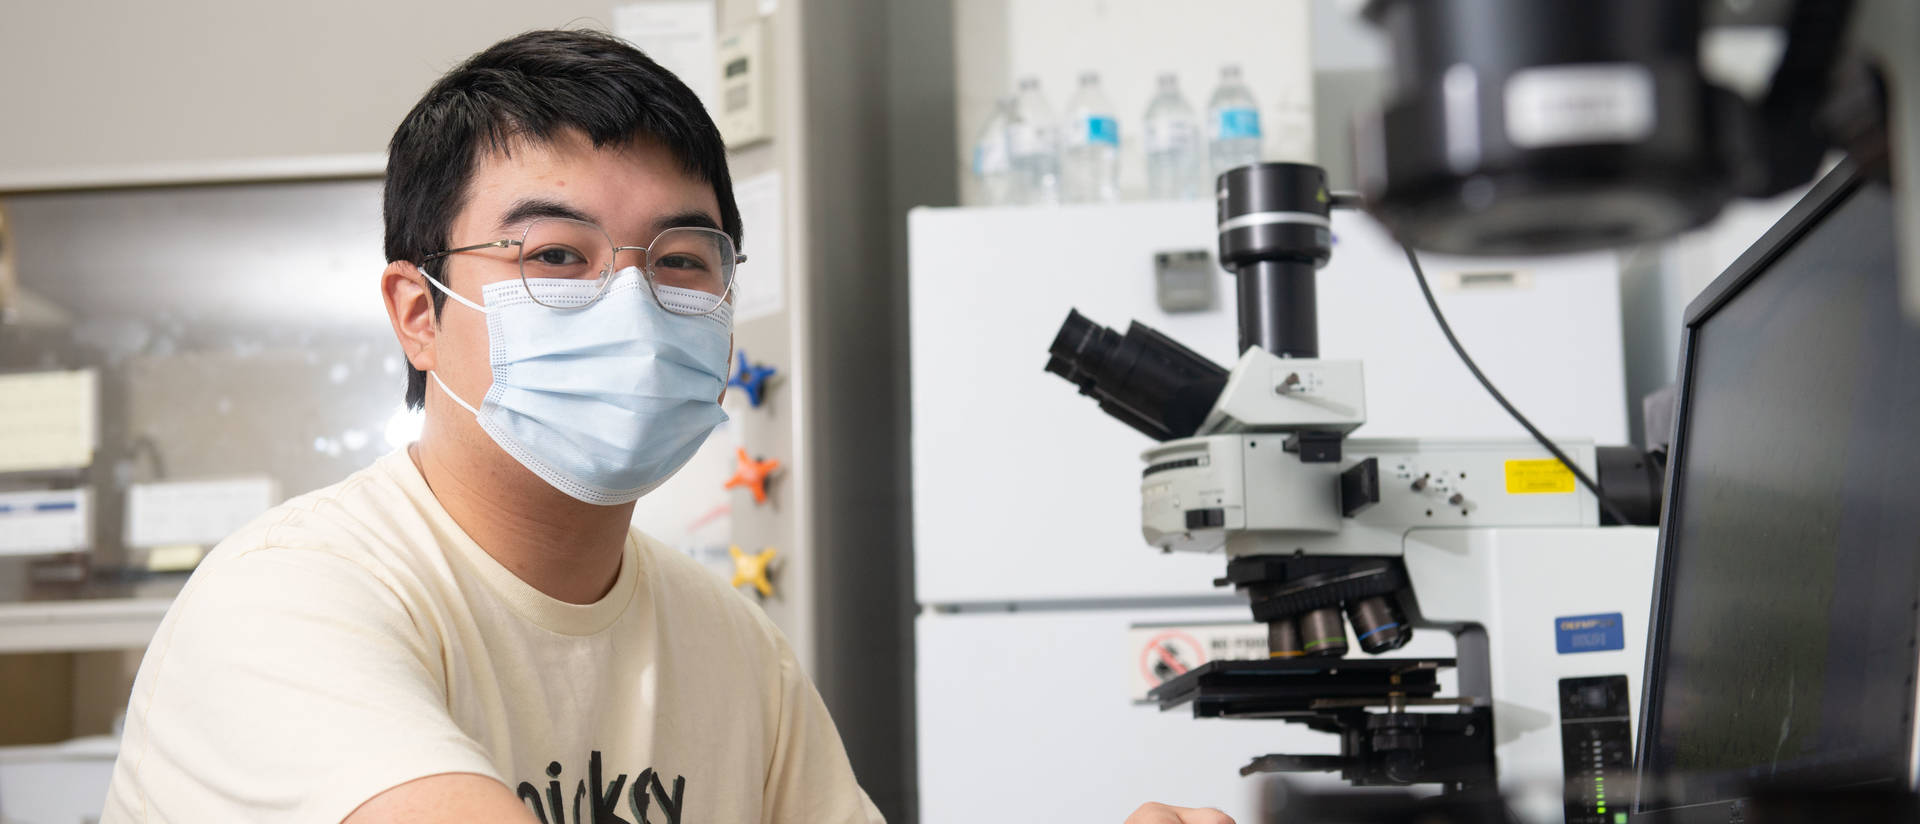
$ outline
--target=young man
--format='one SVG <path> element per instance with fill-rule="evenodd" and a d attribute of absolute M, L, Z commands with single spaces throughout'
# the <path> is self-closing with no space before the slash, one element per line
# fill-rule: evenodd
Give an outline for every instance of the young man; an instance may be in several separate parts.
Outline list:
<path fill-rule="evenodd" d="M 512 38 L 480 53 L 439 81 L 404 119 L 390 145 L 385 211 L 387 266 L 380 284 L 393 327 L 412 368 L 407 396 L 427 417 L 420 441 L 333 486 L 278 506 L 211 552 L 169 612 L 138 671 L 105 821 L 518 822 L 879 821 L 855 779 L 827 711 L 775 627 L 706 569 L 630 529 L 633 500 L 674 473 L 717 423 L 731 339 L 727 291 L 741 229 L 718 132 L 694 95 L 673 76 L 621 41 L 586 31 L 540 31 Z"/>
<path fill-rule="evenodd" d="M 426 410 L 421 440 L 339 483 L 278 506 L 212 551 L 175 602 L 151 643 L 135 683 L 104 821 L 501 822 L 875 822 L 881 818 L 855 780 L 831 719 L 777 629 L 703 567 L 631 529 L 632 502 L 676 472 L 717 424 L 731 346 L 730 287 L 741 229 L 719 133 L 688 87 L 627 44 L 591 31 L 539 31 L 502 41 L 445 75 L 402 121 L 390 145 L 385 210 L 387 264 L 380 291 L 410 368 L 407 401 Z M 1134 821 L 1206 821 L 1150 804 Z"/>

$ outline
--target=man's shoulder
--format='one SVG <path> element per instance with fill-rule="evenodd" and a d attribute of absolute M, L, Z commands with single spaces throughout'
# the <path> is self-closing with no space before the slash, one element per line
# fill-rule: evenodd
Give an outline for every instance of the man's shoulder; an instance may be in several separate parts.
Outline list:
<path fill-rule="evenodd" d="M 429 611 L 441 589 L 427 580 L 435 571 L 419 551 L 406 548 L 401 507 L 409 506 L 397 486 L 383 479 L 377 463 L 331 486 L 300 495 L 268 510 L 216 546 L 202 561 L 172 605 L 155 640 L 155 648 L 225 646 L 247 651 L 267 642 L 260 634 L 326 626 L 355 626 L 364 641 L 367 630 L 416 648 L 430 639 L 417 620 Z"/>
<path fill-rule="evenodd" d="M 250 556 L 298 556 L 329 557 L 363 569 L 376 578 L 389 578 L 391 573 L 420 566 L 417 557 L 425 540 L 433 534 L 427 518 L 406 490 L 393 480 L 384 465 L 390 458 L 357 471 L 338 483 L 291 498 L 261 514 L 216 546 L 202 563 L 202 569 L 222 566 Z"/>

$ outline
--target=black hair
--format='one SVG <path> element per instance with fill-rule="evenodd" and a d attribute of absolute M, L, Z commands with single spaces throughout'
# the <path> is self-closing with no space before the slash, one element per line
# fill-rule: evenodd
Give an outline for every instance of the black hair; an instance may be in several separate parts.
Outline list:
<path fill-rule="evenodd" d="M 681 162 L 688 173 L 714 186 L 722 229 L 739 245 L 742 240 L 741 218 L 733 195 L 723 138 L 699 99 L 681 80 L 629 44 L 609 34 L 587 30 L 539 30 L 507 38 L 468 59 L 436 82 L 399 124 L 389 146 L 384 197 L 385 259 L 420 264 L 425 256 L 447 248 L 451 223 L 466 201 L 468 186 L 480 159 L 489 152 L 507 153 L 513 143 L 548 144 L 570 129 L 584 133 L 596 148 L 627 145 L 647 137 L 659 141 Z M 425 374 L 409 365 L 405 401 L 411 409 L 424 405 Z M 445 304 L 445 293 L 429 288 L 436 319 Z"/>

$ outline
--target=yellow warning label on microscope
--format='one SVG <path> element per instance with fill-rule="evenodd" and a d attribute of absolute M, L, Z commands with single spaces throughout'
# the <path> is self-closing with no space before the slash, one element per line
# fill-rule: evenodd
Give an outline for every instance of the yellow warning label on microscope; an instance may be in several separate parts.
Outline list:
<path fill-rule="evenodd" d="M 1572 471 L 1558 459 L 1541 459 L 1511 460 L 1505 462 L 1506 491 L 1510 494 L 1538 494 L 1571 493 L 1576 491 L 1576 478 Z"/>

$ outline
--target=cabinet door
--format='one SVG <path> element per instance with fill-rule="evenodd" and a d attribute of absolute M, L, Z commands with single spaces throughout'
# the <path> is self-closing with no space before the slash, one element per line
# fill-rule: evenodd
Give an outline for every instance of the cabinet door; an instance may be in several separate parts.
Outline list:
<path fill-rule="evenodd" d="M 1186 705 L 1166 712 L 1130 701 L 1131 671 L 1140 665 L 1138 651 L 1129 644 L 1129 626 L 1171 622 L 1239 623 L 1250 620 L 1245 606 L 1192 609 L 1130 609 L 958 614 L 923 613 L 916 620 L 918 770 L 921 822 L 934 824 L 1001 820 L 1011 810 L 1022 821 L 1119 822 L 1144 801 L 1218 807 L 1240 822 L 1262 821 L 1256 797 L 1266 777 L 1243 778 L 1237 770 L 1256 756 L 1268 754 L 1338 754 L 1339 738 L 1280 720 L 1195 719 Z M 1396 657 L 1444 657 L 1454 655 L 1455 643 L 1446 633 L 1421 631 Z M 1291 774 L 1285 778 L 1294 786 L 1330 792 L 1347 786 L 1334 774 Z M 1452 673 L 1442 672 L 1443 694 L 1457 694 Z"/>

